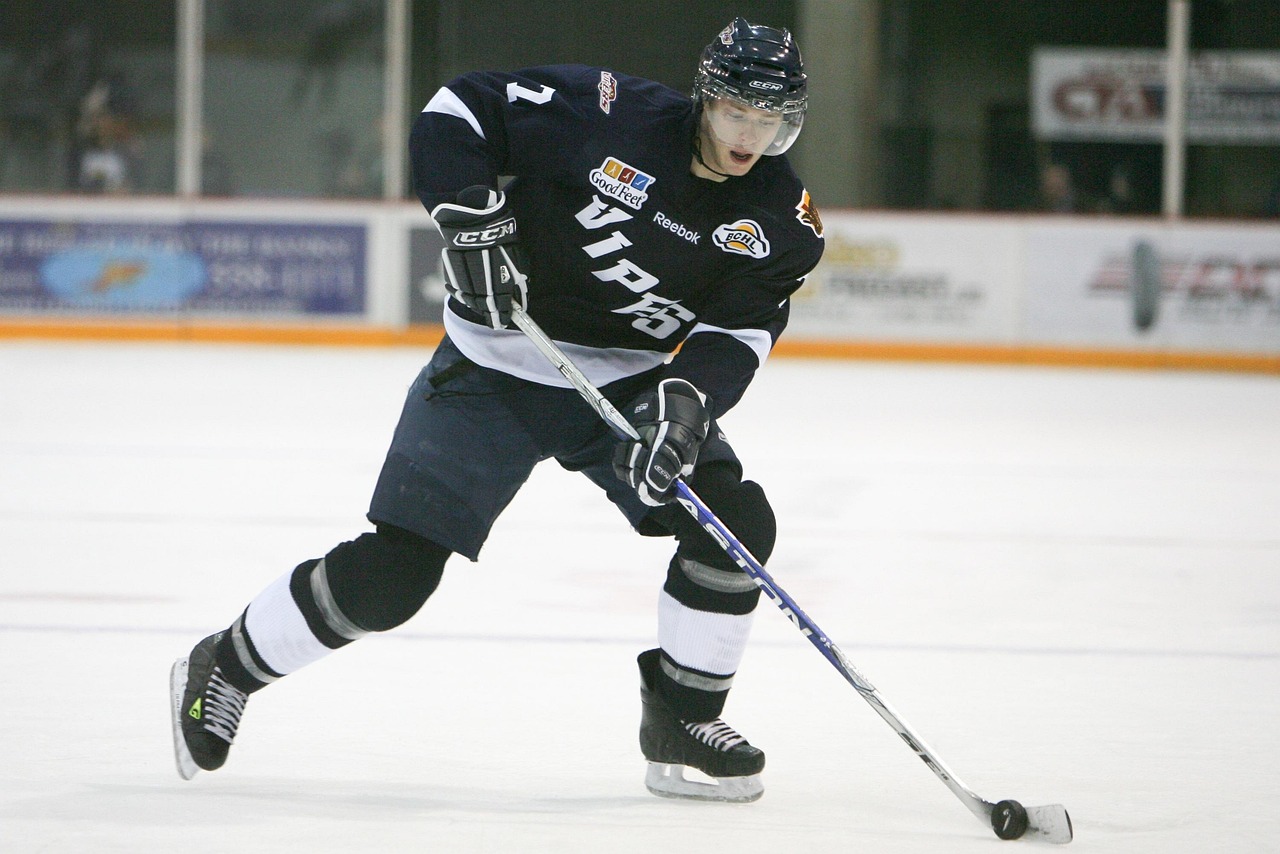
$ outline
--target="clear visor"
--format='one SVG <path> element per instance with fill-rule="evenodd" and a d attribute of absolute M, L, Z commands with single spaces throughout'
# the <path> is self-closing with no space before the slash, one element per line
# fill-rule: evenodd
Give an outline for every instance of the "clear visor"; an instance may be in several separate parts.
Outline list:
<path fill-rule="evenodd" d="M 727 97 L 712 97 L 704 101 L 704 121 L 714 139 L 732 150 L 773 156 L 784 153 L 797 138 L 803 124 L 804 112 L 802 108 L 789 112 L 761 109 Z"/>

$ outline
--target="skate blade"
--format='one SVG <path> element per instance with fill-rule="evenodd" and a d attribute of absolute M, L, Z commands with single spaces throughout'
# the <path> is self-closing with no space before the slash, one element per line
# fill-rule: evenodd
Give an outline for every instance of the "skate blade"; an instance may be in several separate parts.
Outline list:
<path fill-rule="evenodd" d="M 176 661 L 172 667 L 170 676 L 171 702 L 170 706 L 175 758 L 177 770 L 182 779 L 191 780 L 200 770 L 187 747 L 182 730 L 182 716 L 181 707 L 186 685 L 189 666 L 189 658 L 183 658 Z"/>
<path fill-rule="evenodd" d="M 649 762 L 645 780 L 645 785 L 651 793 L 660 797 L 679 799 L 739 803 L 748 803 L 760 799 L 764 790 L 762 779 L 759 774 L 737 777 L 709 778 L 715 782 L 703 782 L 685 779 L 683 765 Z"/>

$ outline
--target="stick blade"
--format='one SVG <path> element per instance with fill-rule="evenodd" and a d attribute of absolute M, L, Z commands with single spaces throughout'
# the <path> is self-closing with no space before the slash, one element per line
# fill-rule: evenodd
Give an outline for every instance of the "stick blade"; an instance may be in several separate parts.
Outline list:
<path fill-rule="evenodd" d="M 1046 806 L 1027 807 L 1028 827 L 1024 835 L 1025 838 L 1058 844 L 1066 844 L 1073 840 L 1073 829 L 1068 812 L 1063 805 L 1048 805 Z"/>

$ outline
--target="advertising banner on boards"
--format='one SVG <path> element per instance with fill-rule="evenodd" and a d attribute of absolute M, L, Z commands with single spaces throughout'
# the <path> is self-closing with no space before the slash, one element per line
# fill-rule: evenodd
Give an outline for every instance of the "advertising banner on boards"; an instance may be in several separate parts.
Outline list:
<path fill-rule="evenodd" d="M 1029 227 L 1027 235 L 1027 274 L 1024 340 L 1031 343 L 1112 347 L 1280 353 L 1280 247 L 1273 229 L 1236 226 L 1184 226 L 1174 230 L 1155 225 L 1128 229 L 1098 224 L 1048 223 Z"/>
<path fill-rule="evenodd" d="M 223 315 L 362 315 L 366 304 L 367 227 L 363 224 L 220 221 L 166 222 L 46 219 L 0 221 L 0 312 L 23 314 L 61 313 L 118 315 L 168 313 Z"/>
<path fill-rule="evenodd" d="M 974 342 L 1010 342 L 1017 332 L 1017 295 L 1020 272 L 1020 240 L 1016 230 L 990 223 L 895 215 L 853 216 L 836 213 L 824 217 L 826 246 L 822 261 L 793 298 L 788 336 L 845 339 Z"/>
<path fill-rule="evenodd" d="M 410 227 L 408 232 L 409 262 L 409 323 L 414 324 L 441 324 L 447 294 L 441 266 L 441 253 L 444 247 L 444 241 L 435 225 L 416 225 Z"/>

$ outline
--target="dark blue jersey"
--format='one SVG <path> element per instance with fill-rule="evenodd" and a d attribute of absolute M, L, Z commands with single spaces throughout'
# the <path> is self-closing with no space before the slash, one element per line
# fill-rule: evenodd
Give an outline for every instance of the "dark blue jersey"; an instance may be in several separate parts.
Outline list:
<path fill-rule="evenodd" d="M 822 254 L 821 223 L 806 191 L 783 156 L 761 158 L 746 176 L 715 182 L 691 175 L 696 120 L 691 99 L 657 83 L 587 66 L 552 66 L 511 73 L 476 72 L 457 78 L 439 91 L 415 122 L 410 140 L 415 189 L 428 211 L 471 184 L 497 187 L 501 176 L 514 176 L 506 189 L 529 261 L 528 312 L 598 386 L 660 365 L 679 349 L 664 372 L 688 379 L 709 396 L 712 413 L 722 414 L 737 401 L 787 323 L 789 299 Z M 457 302 L 450 300 L 444 319 L 451 338 L 472 361 L 546 384 L 565 384 L 518 330 L 492 330 Z"/>

